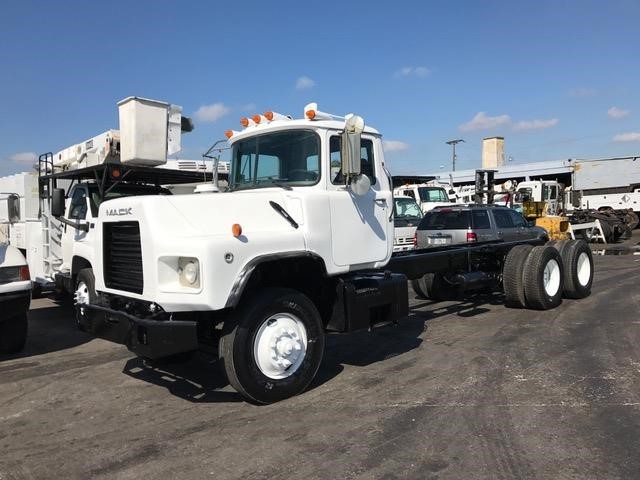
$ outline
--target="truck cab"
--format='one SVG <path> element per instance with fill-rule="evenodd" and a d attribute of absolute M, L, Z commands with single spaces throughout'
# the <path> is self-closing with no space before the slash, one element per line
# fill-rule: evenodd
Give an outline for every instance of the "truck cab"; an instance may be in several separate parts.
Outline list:
<path fill-rule="evenodd" d="M 449 194 L 445 188 L 439 184 L 431 182 L 420 184 L 409 184 L 398 187 L 394 189 L 394 195 L 399 196 L 407 196 L 413 198 L 420 206 L 423 213 L 427 213 L 434 208 L 442 206 L 446 206 L 452 203 Z"/>
<path fill-rule="evenodd" d="M 546 203 L 547 215 L 558 215 L 563 209 L 564 201 L 564 186 L 556 181 L 538 180 L 533 181 L 523 181 L 518 184 L 515 196 L 515 200 L 516 204 L 521 205 L 526 202 L 542 202 Z"/>
<path fill-rule="evenodd" d="M 284 258 L 310 260 L 328 276 L 342 274 L 358 269 L 378 268 L 387 263 L 393 251 L 393 202 L 390 179 L 385 169 L 381 137 L 376 130 L 363 125 L 356 145 L 350 144 L 352 134 L 345 132 L 345 122 L 311 108 L 312 113 L 295 120 L 282 116 L 249 124 L 243 131 L 228 133 L 231 150 L 231 170 L 227 192 L 214 195 L 146 196 L 117 198 L 100 206 L 95 232 L 103 251 L 97 257 L 112 260 L 98 263 L 95 269 L 96 290 L 109 294 L 121 294 L 158 304 L 166 311 L 217 310 L 236 306 L 250 276 L 257 265 Z M 128 227 L 131 231 L 129 250 L 138 252 L 134 262 L 140 270 L 133 269 L 120 256 L 121 243 L 115 241 Z M 196 279 L 192 282 L 184 278 L 186 271 L 195 272 Z"/>

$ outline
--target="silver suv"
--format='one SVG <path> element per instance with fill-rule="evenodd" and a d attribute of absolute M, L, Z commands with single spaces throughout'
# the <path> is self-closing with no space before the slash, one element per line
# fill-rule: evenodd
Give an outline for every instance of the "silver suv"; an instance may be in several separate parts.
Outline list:
<path fill-rule="evenodd" d="M 531 225 L 519 212 L 507 207 L 492 205 L 454 205 L 450 207 L 438 207 L 427 213 L 419 224 L 416 234 L 417 248 L 422 248 L 500 240 L 505 242 L 532 239 L 539 239 L 548 240 L 548 235 L 545 229 Z"/>

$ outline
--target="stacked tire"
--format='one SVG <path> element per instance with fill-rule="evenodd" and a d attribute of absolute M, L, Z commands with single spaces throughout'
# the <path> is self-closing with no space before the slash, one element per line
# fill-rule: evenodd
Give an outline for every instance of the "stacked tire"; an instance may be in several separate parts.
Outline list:
<path fill-rule="evenodd" d="M 527 308 L 539 310 L 546 310 L 557 307 L 564 298 L 580 299 L 590 295 L 593 278 L 593 257 L 588 244 L 582 240 L 551 242 L 543 246 L 520 245 L 512 248 L 506 256 L 503 268 L 503 284 L 506 306 L 513 308 Z"/>

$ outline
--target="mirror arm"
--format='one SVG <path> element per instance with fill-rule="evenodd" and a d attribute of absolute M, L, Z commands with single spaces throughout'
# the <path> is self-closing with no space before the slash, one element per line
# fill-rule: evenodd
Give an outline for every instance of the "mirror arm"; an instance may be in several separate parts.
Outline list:
<path fill-rule="evenodd" d="M 56 217 L 58 221 L 77 229 L 81 231 L 88 232 L 90 227 L 88 223 L 83 223 L 71 221 L 63 217 Z"/>

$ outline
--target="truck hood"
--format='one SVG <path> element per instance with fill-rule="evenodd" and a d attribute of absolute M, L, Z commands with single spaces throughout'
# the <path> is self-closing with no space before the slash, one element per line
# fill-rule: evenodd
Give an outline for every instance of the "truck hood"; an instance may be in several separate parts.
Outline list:
<path fill-rule="evenodd" d="M 245 233 L 293 231 L 294 227 L 271 206 L 270 202 L 274 202 L 281 206 L 299 225 L 304 221 L 301 199 L 293 192 L 269 188 L 267 189 L 234 192 L 179 195 L 123 197 L 105 202 L 100 206 L 100 217 L 109 220 L 127 220 L 127 216 L 131 215 L 131 219 L 141 217 L 157 225 L 165 225 L 174 236 L 231 235 L 232 224 L 239 224 Z"/>

